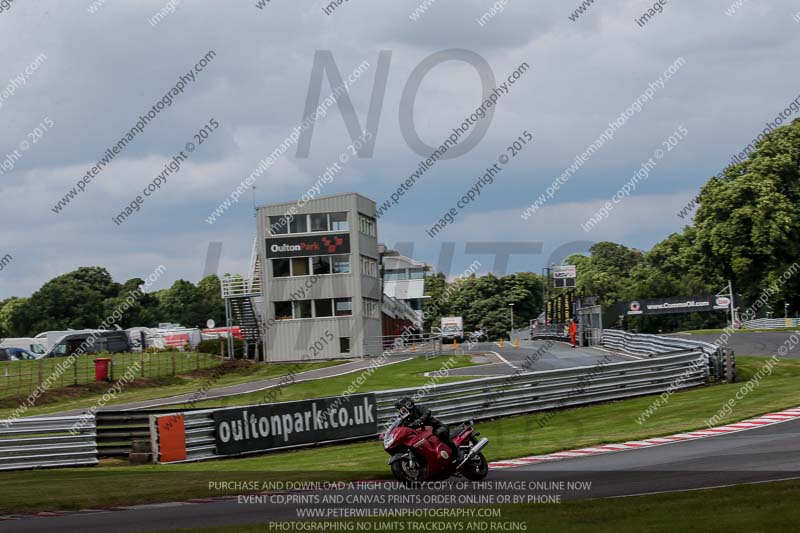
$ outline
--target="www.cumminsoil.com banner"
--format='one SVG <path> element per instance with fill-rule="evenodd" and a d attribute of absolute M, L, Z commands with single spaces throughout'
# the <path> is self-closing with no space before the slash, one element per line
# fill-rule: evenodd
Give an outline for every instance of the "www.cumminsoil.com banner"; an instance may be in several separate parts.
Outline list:
<path fill-rule="evenodd" d="M 216 450 L 218 455 L 228 455 L 343 439 L 374 435 L 378 432 L 376 399 L 374 394 L 362 394 L 345 397 L 335 397 L 217 410 L 213 415 L 216 433 Z"/>
<path fill-rule="evenodd" d="M 706 295 L 704 296 L 678 297 L 638 300 L 627 302 L 625 312 L 628 315 L 641 315 L 696 312 L 702 312 L 728 309 L 731 303 L 730 297 L 721 295 Z"/>

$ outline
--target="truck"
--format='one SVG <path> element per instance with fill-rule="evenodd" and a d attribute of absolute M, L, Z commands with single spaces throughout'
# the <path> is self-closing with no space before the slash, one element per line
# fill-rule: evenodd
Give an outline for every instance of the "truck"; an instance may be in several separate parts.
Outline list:
<path fill-rule="evenodd" d="M 463 341 L 463 317 L 441 317 L 441 334 L 442 342 L 448 342 L 450 343 Z"/>

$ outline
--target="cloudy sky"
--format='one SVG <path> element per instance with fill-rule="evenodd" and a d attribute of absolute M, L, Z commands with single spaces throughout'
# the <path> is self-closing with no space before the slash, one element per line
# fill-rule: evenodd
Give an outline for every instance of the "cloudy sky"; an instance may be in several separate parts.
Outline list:
<path fill-rule="evenodd" d="M 800 93 L 798 0 L 712 0 L 691 3 L 672 1 L 642 27 L 635 22 L 654 2 L 637 0 L 597 1 L 573 22 L 569 17 L 580 2 L 461 0 L 348 0 L 327 15 L 322 8 L 329 2 L 288 0 L 221 2 L 201 1 L 3 0 L 0 13 L 0 165 L 0 258 L 10 256 L 0 270 L 0 297 L 29 295 L 48 279 L 83 265 L 106 266 L 117 280 L 146 276 L 162 263 L 168 270 L 155 289 L 181 278 L 197 281 L 201 277 L 209 242 L 223 242 L 220 272 L 246 272 L 255 229 L 250 190 L 212 225 L 205 220 L 302 120 L 316 51 L 330 51 L 344 78 L 366 61 L 369 67 L 348 91 L 362 129 L 366 123 L 381 51 L 392 52 L 372 157 L 350 159 L 322 194 L 357 191 L 382 204 L 417 167 L 420 159 L 401 132 L 401 117 L 412 117 L 418 136 L 429 145 L 439 145 L 483 100 L 480 72 L 457 58 L 439 63 L 423 78 L 411 109 L 400 101 L 412 71 L 431 54 L 452 49 L 464 49 L 484 58 L 499 85 L 523 62 L 531 67 L 498 102 L 478 145 L 460 157 L 439 162 L 380 220 L 379 238 L 389 245 L 410 241 L 415 258 L 438 265 L 442 243 L 455 243 L 454 274 L 477 259 L 490 271 L 494 258 L 465 252 L 470 242 L 541 242 L 542 254 L 512 256 L 508 271 L 540 270 L 554 250 L 565 244 L 570 251 L 592 241 L 611 240 L 645 250 L 686 223 L 676 215 L 710 176 L 717 173 Z M 316 123 L 307 157 L 298 157 L 294 146 L 255 181 L 258 204 L 295 201 L 352 142 L 338 106 Z M 216 55 L 144 129 L 57 214 L 52 207 L 210 50 Z M 681 57 L 681 67 L 651 95 L 536 213 L 524 220 L 521 215 L 573 161 Z M 534 137 L 451 223 L 432 239 L 426 232 L 461 197 L 525 130 Z M 120 226 L 112 221 L 212 119 L 219 124 L 175 174 Z M 581 227 L 660 147 L 664 152 L 651 172 L 589 232 Z M 415 21 L 410 15 L 418 6 L 428 7 Z M 323 98 L 332 90 L 326 77 L 322 87 Z"/>

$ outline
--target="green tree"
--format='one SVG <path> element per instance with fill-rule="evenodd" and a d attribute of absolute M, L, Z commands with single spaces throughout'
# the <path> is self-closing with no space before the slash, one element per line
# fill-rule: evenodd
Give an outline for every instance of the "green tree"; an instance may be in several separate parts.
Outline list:
<path fill-rule="evenodd" d="M 441 316 L 461 316 L 464 321 L 464 327 L 466 334 L 482 327 L 492 338 L 507 337 L 511 325 L 511 314 L 510 303 L 514 304 L 515 327 L 521 327 L 540 314 L 542 307 L 542 291 L 543 287 L 541 277 L 534 273 L 524 272 L 510 275 L 499 278 L 491 273 L 478 277 L 474 275 L 448 283 L 444 275 L 439 274 L 426 278 L 426 294 L 432 297 L 425 304 L 425 327 L 439 326 Z"/>
<path fill-rule="evenodd" d="M 30 336 L 47 330 L 95 328 L 104 321 L 104 302 L 106 298 L 116 296 L 119 290 L 119 285 L 115 283 L 106 269 L 98 267 L 82 267 L 74 271 L 57 277 L 46 283 L 19 307 L 15 308 L 8 319 L 11 330 L 19 335 Z"/>
<path fill-rule="evenodd" d="M 448 316 L 450 306 L 449 297 L 446 291 L 448 287 L 446 276 L 442 273 L 438 273 L 425 278 L 425 295 L 429 297 L 423 301 L 423 326 L 425 331 L 431 331 L 431 327 L 439 327 L 442 316 Z"/>
<path fill-rule="evenodd" d="M 645 256 L 643 252 L 623 245 L 605 241 L 590 246 L 590 256 L 574 255 L 567 258 L 567 263 L 576 265 L 577 273 L 576 286 L 581 294 L 599 296 L 602 306 L 608 307 L 625 298 L 630 292 L 630 274 L 632 270 L 642 264 Z"/>
<path fill-rule="evenodd" d="M 701 205 L 695 217 L 696 237 L 700 252 L 700 266 L 714 273 L 718 282 L 729 279 L 734 282 L 734 287 L 750 301 L 755 300 L 764 289 L 777 281 L 800 257 L 800 154 L 800 119 L 795 119 L 790 125 L 779 128 L 767 135 L 745 161 L 727 168 L 721 178 L 711 178 L 701 191 Z M 785 300 L 796 309 L 800 295 L 800 276 L 794 275 L 781 287 L 772 302 L 782 304 Z"/>
<path fill-rule="evenodd" d="M 218 275 L 210 275 L 200 280 L 197 285 L 200 295 L 205 318 L 202 322 L 203 326 L 209 318 L 214 320 L 219 325 L 225 325 L 225 306 L 224 301 L 221 295 L 221 283 Z"/>
<path fill-rule="evenodd" d="M 158 298 L 153 294 L 143 292 L 144 281 L 140 278 L 133 278 L 122 284 L 116 297 L 107 298 L 104 302 L 104 315 L 109 318 L 116 311 L 121 311 L 123 316 L 115 323 L 124 329 L 137 326 L 155 327 L 161 320 L 161 312 Z"/>
<path fill-rule="evenodd" d="M 198 287 L 188 281 L 180 279 L 174 282 L 170 289 L 157 293 L 160 300 L 160 315 L 164 321 L 181 324 L 186 327 L 201 327 L 207 319 L 205 315 L 206 311 L 203 304 L 202 293 Z"/>
<path fill-rule="evenodd" d="M 25 298 L 11 297 L 0 302 L 0 338 L 11 337 L 24 336 L 26 332 L 20 333 L 11 326 L 10 321 L 11 317 L 20 307 L 24 305 L 27 299 Z"/>

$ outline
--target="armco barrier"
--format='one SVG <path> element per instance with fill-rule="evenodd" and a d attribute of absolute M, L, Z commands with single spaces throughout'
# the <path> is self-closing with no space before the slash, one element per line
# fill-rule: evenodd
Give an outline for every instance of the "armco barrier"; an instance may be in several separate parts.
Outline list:
<path fill-rule="evenodd" d="M 423 389 L 411 388 L 375 392 L 378 408 L 378 428 L 395 416 L 393 402 L 399 396 L 415 396 L 433 410 L 438 418 L 448 423 L 456 422 L 467 418 L 486 419 L 653 394 L 702 385 L 708 381 L 708 356 L 700 350 L 693 349 L 664 354 L 657 358 L 617 363 L 599 363 L 592 366 L 491 377 L 456 383 L 436 384 Z M 216 454 L 213 410 L 151 415 L 153 462 L 195 461 L 222 457 Z"/>
<path fill-rule="evenodd" d="M 762 318 L 760 319 L 755 319 L 743 322 L 741 327 L 744 329 L 774 329 L 790 327 L 796 327 L 800 326 L 800 319 L 796 318 Z"/>
<path fill-rule="evenodd" d="M 101 457 L 128 456 L 131 451 L 133 440 L 150 440 L 150 415 L 172 412 L 164 409 L 139 410 L 131 411 L 119 411 L 102 409 L 95 413 L 98 455 Z"/>
<path fill-rule="evenodd" d="M 75 416 L 76 417 L 27 418 L 10 421 L 8 425 L 0 422 L 0 470 L 32 469 L 37 468 L 94 465 L 98 464 L 95 428 L 95 421 L 93 417 Z"/>
<path fill-rule="evenodd" d="M 602 333 L 602 345 L 615 351 L 636 355 L 653 357 L 678 350 L 684 350 L 689 349 L 700 350 L 708 356 L 709 364 L 709 373 L 715 380 L 731 382 L 735 380 L 735 375 L 727 375 L 726 368 L 735 368 L 735 358 L 729 367 L 727 359 L 734 357 L 733 352 L 711 343 L 681 338 L 647 334 L 637 334 L 618 330 L 604 329 Z"/>
<path fill-rule="evenodd" d="M 638 334 L 619 330 L 603 329 L 602 345 L 618 351 L 635 355 L 651 355 L 686 349 L 700 349 L 711 357 L 720 347 L 710 343 L 680 338 L 646 334 Z"/>

